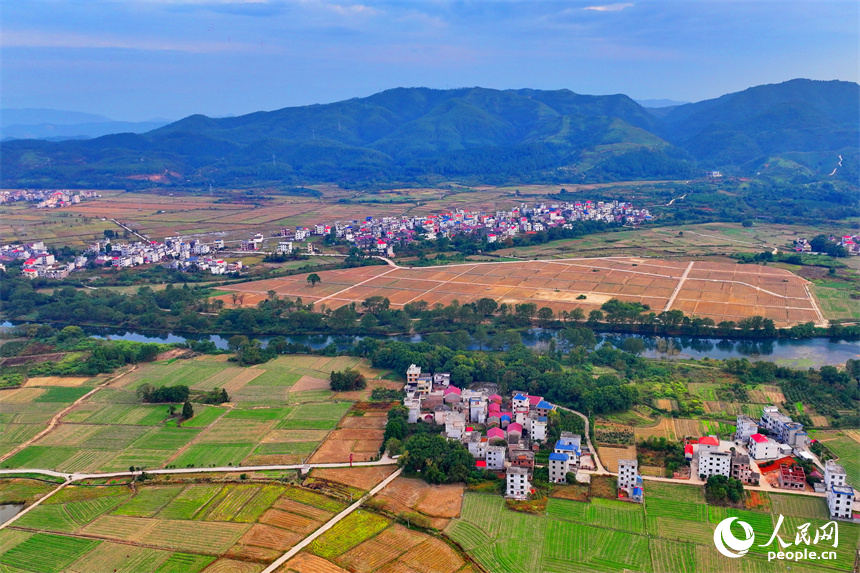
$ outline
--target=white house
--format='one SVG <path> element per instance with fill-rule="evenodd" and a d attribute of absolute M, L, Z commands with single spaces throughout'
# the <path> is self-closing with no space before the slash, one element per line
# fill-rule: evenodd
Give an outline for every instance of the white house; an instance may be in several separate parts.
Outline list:
<path fill-rule="evenodd" d="M 638 469 L 638 461 L 634 459 L 618 459 L 618 466 L 619 467 L 618 474 L 617 485 L 618 489 L 631 489 L 637 485 Z"/>
<path fill-rule="evenodd" d="M 727 477 L 731 476 L 731 452 L 725 452 L 710 450 L 700 450 L 698 458 L 699 463 L 698 468 L 698 474 L 708 477 L 715 475 L 721 475 Z"/>
<path fill-rule="evenodd" d="M 826 497 L 831 518 L 838 519 L 852 519 L 853 515 L 852 507 L 854 499 L 854 489 L 849 485 L 833 485 L 827 488 Z"/>
<path fill-rule="evenodd" d="M 488 470 L 500 470 L 504 469 L 506 450 L 506 446 L 486 446 L 486 461 Z"/>
<path fill-rule="evenodd" d="M 748 446 L 750 457 L 757 461 L 762 460 L 771 460 L 776 459 L 790 453 L 791 447 L 789 446 L 780 444 L 773 440 L 761 434 L 756 433 L 750 436 Z"/>
<path fill-rule="evenodd" d="M 448 412 L 445 422 L 445 426 L 446 436 L 450 439 L 455 439 L 459 440 L 465 430 L 465 414 L 458 412 Z"/>
<path fill-rule="evenodd" d="M 752 434 L 758 433 L 758 423 L 751 418 L 745 415 L 737 415 L 735 439 L 740 442 L 747 442 Z"/>
<path fill-rule="evenodd" d="M 803 446 L 807 444 L 808 440 L 808 435 L 803 429 L 803 425 L 794 421 L 789 417 L 779 412 L 778 408 L 774 406 L 769 406 L 764 408 L 760 422 L 762 426 L 778 437 L 779 440 L 791 446 Z"/>
<path fill-rule="evenodd" d="M 528 469 L 523 467 L 508 467 L 506 474 L 506 497 L 516 499 L 527 499 L 531 488 L 531 484 L 528 480 Z"/>
<path fill-rule="evenodd" d="M 831 485 L 842 486 L 846 484 L 846 477 L 847 475 L 843 466 L 839 465 L 833 460 L 828 460 L 825 465 L 825 471 L 824 478 L 825 486 L 829 488 Z"/>
<path fill-rule="evenodd" d="M 570 469 L 570 459 L 567 453 L 554 453 L 549 454 L 549 481 L 552 483 L 567 484 L 566 476 Z"/>
<path fill-rule="evenodd" d="M 547 417 L 543 416 L 535 416 L 529 418 L 529 436 L 532 441 L 542 441 L 546 440 L 547 421 Z"/>

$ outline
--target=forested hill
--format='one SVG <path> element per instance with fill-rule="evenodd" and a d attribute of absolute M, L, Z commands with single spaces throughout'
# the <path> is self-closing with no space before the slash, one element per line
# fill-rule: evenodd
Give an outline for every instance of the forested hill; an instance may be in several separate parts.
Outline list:
<path fill-rule="evenodd" d="M 843 173 L 856 173 L 859 131 L 860 86 L 854 83 L 793 80 L 782 84 L 761 86 L 713 100 L 679 106 L 666 113 L 652 113 L 624 95 L 588 96 L 569 91 L 395 88 L 365 98 L 215 119 L 196 114 L 145 134 L 117 134 L 84 141 L 58 142 L 23 140 L 3 142 L 1 184 L 7 187 L 132 187 L 144 185 L 233 185 L 288 184 L 327 181 L 355 184 L 454 179 L 500 182 L 508 180 L 579 181 L 693 177 L 708 168 L 743 173 L 788 152 L 792 160 L 813 173 L 823 168 L 823 158 L 843 154 Z"/>

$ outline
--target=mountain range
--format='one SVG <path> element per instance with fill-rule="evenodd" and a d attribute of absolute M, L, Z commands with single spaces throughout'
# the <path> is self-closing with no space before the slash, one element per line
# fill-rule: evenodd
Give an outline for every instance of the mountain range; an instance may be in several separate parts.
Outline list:
<path fill-rule="evenodd" d="M 0 140 L 19 139 L 42 139 L 52 141 L 61 141 L 69 139 L 88 139 L 118 132 L 145 133 L 167 124 L 169 120 L 155 119 L 139 122 L 119 121 L 98 115 L 78 112 L 39 108 L 2 108 L 0 112 Z"/>
<path fill-rule="evenodd" d="M 350 185 L 451 180 L 502 181 L 600 181 L 694 177 L 714 168 L 733 174 L 748 174 L 777 159 L 785 159 L 808 175 L 825 175 L 837 154 L 846 166 L 838 176 L 856 174 L 860 139 L 860 85 L 852 82 L 799 80 L 759 86 L 711 100 L 656 109 L 644 107 L 625 95 L 589 96 L 567 91 L 520 90 L 396 88 L 358 99 L 215 119 L 197 114 L 141 134 L 121 133 L 85 140 L 55 142 L 27 140 L 3 141 L 1 184 L 6 187 L 133 187 L 152 184 L 182 186 L 216 185 L 237 186 L 332 182 Z"/>

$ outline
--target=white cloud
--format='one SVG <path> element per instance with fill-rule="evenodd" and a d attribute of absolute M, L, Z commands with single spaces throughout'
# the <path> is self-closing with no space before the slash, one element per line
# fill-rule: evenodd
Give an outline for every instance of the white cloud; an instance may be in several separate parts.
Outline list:
<path fill-rule="evenodd" d="M 188 42 L 150 38 L 120 38 L 108 36 L 85 35 L 62 33 L 47 33 L 39 31 L 4 31 L 1 42 L 3 47 L 35 48 L 124 49 L 155 51 L 173 51 L 195 53 L 234 52 L 256 49 L 258 45 L 227 41 L 194 41 Z"/>
<path fill-rule="evenodd" d="M 599 5 L 584 7 L 583 10 L 588 10 L 602 12 L 615 12 L 623 10 L 627 8 L 633 7 L 634 4 L 630 3 L 613 3 L 615 4 Z"/>

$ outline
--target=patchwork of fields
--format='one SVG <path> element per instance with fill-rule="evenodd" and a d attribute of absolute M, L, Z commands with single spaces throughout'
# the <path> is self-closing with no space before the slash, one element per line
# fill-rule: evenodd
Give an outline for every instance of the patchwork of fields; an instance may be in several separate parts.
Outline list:
<path fill-rule="evenodd" d="M 258 572 L 347 506 L 347 502 L 307 489 L 283 485 L 257 484 L 192 483 L 188 484 L 139 485 L 134 492 L 126 486 L 69 486 L 0 533 L 0 568 L 4 573 L 121 572 L 185 573 Z M 338 566 L 354 571 L 409 571 L 418 566 L 425 573 L 452 573 L 469 571 L 463 558 L 443 541 L 396 524 L 368 510 L 356 510 L 334 526 L 288 563 L 284 571 L 342 571 Z M 24 487 L 39 487 L 26 480 L 0 481 L 0 500 L 17 494 Z"/>
<path fill-rule="evenodd" d="M 824 500 L 793 495 L 771 494 L 763 511 L 740 510 L 707 505 L 700 487 L 647 482 L 645 505 L 595 498 L 589 503 L 550 498 L 545 515 L 535 515 L 509 511 L 500 496 L 469 493 L 465 496 L 461 517 L 452 521 L 445 532 L 492 573 L 511 573 L 539 571 L 633 571 L 649 573 L 733 573 L 785 571 L 785 562 L 767 562 L 767 548 L 754 547 L 744 559 L 723 558 L 713 546 L 714 526 L 727 517 L 738 517 L 752 526 L 758 542 L 767 543 L 780 512 L 787 517 L 781 529 L 783 540 L 793 540 L 795 528 L 808 521 L 816 528 L 826 523 Z M 852 571 L 860 536 L 860 526 L 840 523 L 837 560 L 825 562 L 791 562 L 791 570 L 801 572 Z"/>
<path fill-rule="evenodd" d="M 368 267 L 320 272 L 321 283 L 311 286 L 303 275 L 232 285 L 223 289 L 246 293 L 244 304 L 251 306 L 266 298 L 270 289 L 285 297 L 297 297 L 333 308 L 375 296 L 386 296 L 395 308 L 422 299 L 429 304 L 449 304 L 454 300 L 465 303 L 486 297 L 508 304 L 533 303 L 551 308 L 557 312 L 583 308 L 587 313 L 613 298 L 650 305 L 654 311 L 681 310 L 687 315 L 712 318 L 716 322 L 739 319 L 757 315 L 772 319 L 778 326 L 823 321 L 807 288 L 807 281 L 787 271 L 770 267 L 701 261 L 692 262 L 629 258 L 566 259 L 504 263 L 480 263 L 418 268 Z M 224 295 L 225 304 L 232 304 L 230 296 Z"/>
<path fill-rule="evenodd" d="M 401 383 L 376 379 L 383 374 L 355 357 L 283 356 L 260 366 L 243 368 L 206 357 L 195 360 L 164 361 L 143 365 L 96 392 L 64 414 L 53 430 L 0 463 L 3 468 L 39 468 L 72 472 L 121 471 L 135 465 L 143 468 L 286 464 L 299 463 L 314 454 L 314 461 L 348 461 L 351 452 L 358 461 L 377 455 L 383 434 L 385 411 L 346 419 L 344 427 L 335 429 L 355 402 L 367 398 L 373 387 L 400 388 Z M 93 388 L 101 379 L 93 379 L 74 386 L 60 386 L 54 381 L 43 387 L 28 382 L 25 388 L 0 392 L 0 455 L 7 453 L 41 433 L 52 417 Z M 144 382 L 156 386 L 188 385 L 195 392 L 225 387 L 232 401 L 220 406 L 194 405 L 195 416 L 179 425 L 168 416 L 167 405 L 141 404 L 135 391 Z M 356 367 L 370 379 L 367 391 L 335 394 L 328 387 L 329 371 Z"/>

